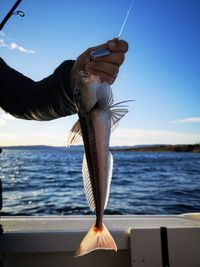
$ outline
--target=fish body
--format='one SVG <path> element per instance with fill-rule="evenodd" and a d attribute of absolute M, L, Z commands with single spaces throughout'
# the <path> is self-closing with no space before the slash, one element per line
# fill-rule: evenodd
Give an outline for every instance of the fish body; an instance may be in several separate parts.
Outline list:
<path fill-rule="evenodd" d="M 113 96 L 111 88 L 107 83 L 100 83 L 98 77 L 90 75 L 84 75 L 82 74 L 75 90 L 74 91 L 74 99 L 77 109 L 79 119 L 72 128 L 68 140 L 68 145 L 74 144 L 79 140 L 81 135 L 83 140 L 85 153 L 83 159 L 82 171 L 84 188 L 86 198 L 91 210 L 95 212 L 96 216 L 96 221 L 81 243 L 76 253 L 76 256 L 80 256 L 97 249 L 111 249 L 117 251 L 117 247 L 111 235 L 103 223 L 103 214 L 107 204 L 109 196 L 110 186 L 112 176 L 113 162 L 113 158 L 109 150 L 109 145 L 111 129 L 119 120 L 122 117 L 127 113 L 127 109 L 121 107 L 117 104 L 113 105 Z"/>
<path fill-rule="evenodd" d="M 110 128 L 111 120 L 109 117 L 108 111 L 104 111 L 97 109 L 92 110 L 90 115 L 85 117 L 80 114 L 79 118 L 82 131 L 82 135 L 84 142 L 85 155 L 84 162 L 87 165 L 83 165 L 83 176 L 86 177 L 89 172 L 88 183 L 91 183 L 91 189 L 85 180 L 84 185 L 86 195 L 88 194 L 92 194 L 91 203 L 89 200 L 89 204 L 92 210 L 95 210 L 96 214 L 96 222 L 95 227 L 100 228 L 102 227 L 102 221 L 103 213 L 106 202 L 106 197 L 108 193 L 109 189 L 110 178 L 109 170 L 112 169 L 112 161 L 110 155 L 109 148 Z"/>

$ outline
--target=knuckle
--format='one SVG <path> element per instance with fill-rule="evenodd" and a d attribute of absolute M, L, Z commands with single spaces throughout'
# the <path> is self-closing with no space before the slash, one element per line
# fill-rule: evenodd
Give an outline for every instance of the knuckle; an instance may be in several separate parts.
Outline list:
<path fill-rule="evenodd" d="M 121 46 L 123 50 L 123 51 L 127 52 L 128 50 L 128 42 L 127 42 L 123 40 L 121 40 Z"/>
<path fill-rule="evenodd" d="M 90 54 L 94 49 L 93 47 L 89 48 L 83 53 L 89 56 Z"/>

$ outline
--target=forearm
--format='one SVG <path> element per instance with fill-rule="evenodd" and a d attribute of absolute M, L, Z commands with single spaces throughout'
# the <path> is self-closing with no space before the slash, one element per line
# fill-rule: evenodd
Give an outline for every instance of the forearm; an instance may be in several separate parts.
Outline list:
<path fill-rule="evenodd" d="M 0 106 L 7 112 L 18 118 L 38 120 L 49 120 L 65 116 L 72 114 L 76 112 L 72 99 L 72 89 L 70 88 L 69 79 L 68 79 L 71 68 L 75 61 L 65 61 L 55 70 L 53 74 L 46 78 L 40 81 L 36 82 L 24 76 L 20 73 L 7 66 L 4 61 L 0 58 Z"/>

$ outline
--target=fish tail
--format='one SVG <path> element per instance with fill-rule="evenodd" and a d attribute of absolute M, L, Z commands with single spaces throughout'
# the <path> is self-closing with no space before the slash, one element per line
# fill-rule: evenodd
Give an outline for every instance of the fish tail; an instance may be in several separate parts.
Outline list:
<path fill-rule="evenodd" d="M 103 224 L 101 228 L 98 228 L 93 225 L 80 244 L 80 245 L 75 255 L 76 257 L 84 255 L 94 250 L 103 249 L 108 250 L 112 250 L 117 251 L 117 247 L 114 240 L 105 225 Z"/>

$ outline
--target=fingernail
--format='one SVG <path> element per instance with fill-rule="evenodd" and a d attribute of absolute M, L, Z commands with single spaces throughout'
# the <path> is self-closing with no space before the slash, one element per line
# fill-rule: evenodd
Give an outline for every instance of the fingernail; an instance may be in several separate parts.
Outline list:
<path fill-rule="evenodd" d="M 112 41 L 110 41 L 109 44 L 109 48 L 112 49 L 116 48 L 116 43 Z"/>

